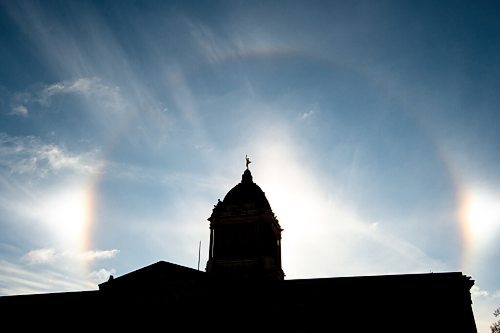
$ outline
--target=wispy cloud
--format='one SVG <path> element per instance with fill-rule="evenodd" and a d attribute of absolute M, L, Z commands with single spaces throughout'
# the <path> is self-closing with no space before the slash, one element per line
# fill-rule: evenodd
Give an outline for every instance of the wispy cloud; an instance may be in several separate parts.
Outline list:
<path fill-rule="evenodd" d="M 98 87 L 105 88 L 107 91 L 109 88 L 101 84 L 98 79 L 94 78 L 95 79 L 84 78 L 80 78 L 74 81 L 66 81 L 58 83 L 53 84 L 48 86 L 43 90 L 44 96 L 50 97 L 58 94 L 67 93 L 80 93 L 84 94 L 89 95 L 96 92 Z"/>
<path fill-rule="evenodd" d="M 32 86 L 25 91 L 12 94 L 10 104 L 15 106 L 8 114 L 27 117 L 36 114 L 41 118 L 57 122 L 60 117 L 64 119 L 75 117 L 88 121 L 89 126 L 84 133 L 82 140 L 100 141 L 101 143 L 116 142 L 118 138 L 125 137 L 128 142 L 141 142 L 141 146 L 152 146 L 166 142 L 173 116 L 160 100 L 152 96 L 147 87 L 141 85 L 140 80 L 135 77 L 120 85 L 114 84 L 112 80 L 104 80 L 98 77 L 81 77 L 73 80 L 63 80 L 49 84 Z M 175 70 L 174 66 L 164 71 L 167 79 L 172 101 L 188 122 L 195 124 L 198 118 L 196 103 L 191 92 L 189 85 L 185 80 L 180 69 Z M 64 106 L 60 108 L 52 108 L 55 104 Z M 148 140 L 147 144 L 142 140 Z"/>
<path fill-rule="evenodd" d="M 44 87 L 39 91 L 37 93 L 36 101 L 45 105 L 50 103 L 50 99 L 58 95 L 71 94 L 77 94 L 82 95 L 88 98 L 97 98 L 102 105 L 107 108 L 115 111 L 124 110 L 126 103 L 122 95 L 119 87 L 106 84 L 100 79 L 96 77 L 90 78 L 83 77 L 72 81 L 61 81 Z"/>
<path fill-rule="evenodd" d="M 190 20 L 186 18 L 185 21 L 189 31 L 199 50 L 206 61 L 212 64 L 220 64 L 229 59 L 242 59 L 248 56 L 253 56 L 275 54 L 285 54 L 295 51 L 283 39 L 263 33 L 254 27 L 242 27 L 239 22 L 237 32 L 231 32 L 233 29 L 225 29 L 223 35 L 220 31 L 216 31 L 198 21 Z"/>
<path fill-rule="evenodd" d="M 305 112 L 300 113 L 297 119 L 301 122 L 301 121 L 305 121 L 309 119 L 315 115 L 317 113 L 318 109 L 319 108 L 317 103 L 313 103 L 308 106 L 307 107 Z"/>
<path fill-rule="evenodd" d="M 223 43 L 220 39 L 216 38 L 215 34 L 207 27 L 201 24 L 196 24 L 190 21 L 187 21 L 192 36 L 197 43 L 199 47 L 205 55 L 209 62 L 214 63 L 218 63 L 222 61 L 229 55 L 233 55 L 237 54 L 237 50 L 229 44 Z"/>
<path fill-rule="evenodd" d="M 198 122 L 199 118 L 198 113 L 198 107 L 196 102 L 196 98 L 194 97 L 190 86 L 184 75 L 184 74 L 180 68 L 170 68 L 166 73 L 167 78 L 169 86 L 175 87 L 175 94 L 172 95 L 173 101 L 178 109 L 180 110 L 185 119 L 198 130 L 200 125 Z"/>
<path fill-rule="evenodd" d="M 306 119 L 311 117 L 314 113 L 314 110 L 312 109 L 308 111 L 303 113 L 299 116 L 299 120 L 302 121 L 306 120 Z"/>
<path fill-rule="evenodd" d="M 21 258 L 30 264 L 42 264 L 51 263 L 59 259 L 81 260 L 86 261 L 91 261 L 114 258 L 120 252 L 118 249 L 106 250 L 91 250 L 82 252 L 66 251 L 59 251 L 53 248 L 43 248 L 30 251 Z"/>
<path fill-rule="evenodd" d="M 103 260 L 113 258 L 117 256 L 120 251 L 116 249 L 106 250 L 92 250 L 79 252 L 75 251 L 65 251 L 52 248 L 43 248 L 30 251 L 20 258 L 20 260 L 8 259 L 0 259 L 0 295 L 6 295 L 40 293 L 84 290 L 95 289 L 97 284 L 107 279 L 109 275 L 115 273 L 115 269 L 103 268 L 87 273 L 82 267 L 87 267 Z"/>
<path fill-rule="evenodd" d="M 71 171 L 87 175 L 91 174 L 95 174 L 99 172 L 102 163 L 97 159 L 98 152 L 94 151 L 78 154 L 69 152 L 61 146 L 50 143 L 43 143 L 39 138 L 32 136 L 26 136 L 22 137 L 14 136 L 10 136 L 4 133 L 0 133 L 0 167 L 6 168 L 11 174 L 28 175 L 32 175 L 42 177 L 61 171 Z"/>
<path fill-rule="evenodd" d="M 81 278 L 73 274 L 55 269 L 51 267 L 29 266 L 2 259 L 0 259 L 0 295 L 5 295 L 26 294 L 51 292 L 72 291 L 96 289 L 94 282 L 90 281 L 85 278 Z"/>
<path fill-rule="evenodd" d="M 23 260 L 24 260 L 31 264 L 39 264 L 52 262 L 55 260 L 57 255 L 55 249 L 51 248 L 42 248 L 44 249 L 39 249 L 30 251 L 25 255 L 23 256 Z"/>
<path fill-rule="evenodd" d="M 86 251 L 80 254 L 77 254 L 77 257 L 81 258 L 87 261 L 99 260 L 104 259 L 109 259 L 114 257 L 117 256 L 120 251 L 117 249 L 113 249 L 111 250 L 96 250 Z"/>
<path fill-rule="evenodd" d="M 14 106 L 8 114 L 9 115 L 13 115 L 22 117 L 26 118 L 29 114 L 28 109 L 26 106 L 22 105 L 16 105 L 18 106 Z"/>
<path fill-rule="evenodd" d="M 126 110 L 127 102 L 122 93 L 120 87 L 107 83 L 97 77 L 81 77 L 73 80 L 66 80 L 46 85 L 32 87 L 27 91 L 15 93 L 11 97 L 11 104 L 14 105 L 8 114 L 26 117 L 29 115 L 28 106 L 42 106 L 46 107 L 50 106 L 52 99 L 62 95 L 78 95 L 83 96 L 95 103 L 99 103 L 102 110 L 110 110 L 115 111 Z"/>

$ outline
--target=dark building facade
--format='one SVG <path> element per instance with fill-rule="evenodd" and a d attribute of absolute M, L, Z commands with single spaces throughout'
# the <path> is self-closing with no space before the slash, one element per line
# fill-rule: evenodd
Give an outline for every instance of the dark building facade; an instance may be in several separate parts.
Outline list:
<path fill-rule="evenodd" d="M 214 274 L 239 278 L 284 280 L 284 275 L 281 265 L 281 227 L 264 193 L 258 185 L 254 183 L 250 170 L 247 167 L 242 176 L 242 181 L 229 191 L 222 202 L 218 202 L 209 218 L 210 224 L 210 234 L 209 257 L 206 272 Z"/>
<path fill-rule="evenodd" d="M 241 180 L 214 208 L 210 218 L 210 245 L 206 272 L 161 261 L 100 284 L 99 290 L 78 292 L 0 297 L 0 315 L 5 323 L 14 322 L 18 328 L 35 322 L 40 329 L 47 328 L 53 331 L 77 329 L 133 329 L 162 331 L 175 330 L 203 330 L 224 332 L 275 331 L 309 332 L 313 331 L 364 332 L 476 332 L 471 300 L 470 289 L 474 284 L 473 280 L 459 272 L 285 280 L 281 264 L 281 227 L 263 191 L 254 183 L 248 165 Z M 73 326 L 56 326 L 54 316 L 63 320 Z M 27 321 L 16 320 L 20 316 L 31 320 Z"/>

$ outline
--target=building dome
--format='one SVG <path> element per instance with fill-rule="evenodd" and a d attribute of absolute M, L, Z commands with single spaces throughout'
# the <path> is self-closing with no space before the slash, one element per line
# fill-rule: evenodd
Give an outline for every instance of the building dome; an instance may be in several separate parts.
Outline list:
<path fill-rule="evenodd" d="M 242 181 L 230 190 L 226 195 L 222 203 L 225 208 L 229 209 L 237 207 L 255 210 L 271 210 L 271 207 L 263 191 L 257 184 L 253 182 L 252 176 L 250 170 L 246 169 L 242 176 Z"/>
<path fill-rule="evenodd" d="M 207 265 L 207 271 L 216 275 L 230 278 L 284 280 L 284 275 L 281 265 L 281 228 L 262 189 L 253 182 L 252 174 L 248 168 L 249 161 L 247 156 L 247 167 L 242 176 L 241 182 L 232 188 L 226 195 L 223 201 L 219 201 L 214 207 L 210 219 L 210 235 L 209 258 Z"/>

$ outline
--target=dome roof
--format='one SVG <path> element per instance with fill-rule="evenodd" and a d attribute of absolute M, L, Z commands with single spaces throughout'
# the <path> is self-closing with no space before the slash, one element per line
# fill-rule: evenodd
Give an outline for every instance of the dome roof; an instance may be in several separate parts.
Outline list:
<path fill-rule="evenodd" d="M 231 206 L 235 205 L 236 206 L 248 207 L 251 206 L 256 209 L 267 209 L 271 210 L 270 205 L 263 191 L 257 184 L 253 182 L 251 172 L 247 169 L 243 174 L 242 181 L 230 190 L 226 195 L 223 201 L 224 205 Z"/>
<path fill-rule="evenodd" d="M 214 212 L 217 216 L 219 212 L 225 211 L 224 215 L 228 213 L 232 216 L 231 212 L 235 213 L 241 209 L 260 210 L 272 211 L 271 207 L 265 195 L 265 194 L 259 186 L 253 182 L 251 173 L 247 168 L 242 176 L 242 181 L 231 189 L 226 195 L 223 201 L 218 204 L 214 210 Z"/>

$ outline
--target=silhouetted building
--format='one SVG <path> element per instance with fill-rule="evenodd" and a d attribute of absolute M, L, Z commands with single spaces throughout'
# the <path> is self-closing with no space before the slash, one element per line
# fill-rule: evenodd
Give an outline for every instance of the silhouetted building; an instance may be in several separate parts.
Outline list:
<path fill-rule="evenodd" d="M 241 182 L 228 192 L 223 201 L 219 200 L 210 217 L 210 238 L 209 255 L 206 272 L 161 261 L 100 284 L 98 290 L 92 291 L 0 297 L 0 312 L 4 325 L 10 321 L 15 323 L 17 328 L 36 323 L 38 329 L 62 330 L 69 327 L 57 325 L 57 317 L 72 324 L 68 329 L 114 329 L 169 330 L 244 331 L 281 331 L 400 332 L 477 332 L 472 311 L 470 289 L 475 282 L 460 272 L 286 280 L 281 266 L 281 228 L 264 193 L 252 179 L 247 160 L 247 169 L 243 174 Z M 25 316 L 30 321 L 17 321 L 16 317 Z"/>
<path fill-rule="evenodd" d="M 221 203 L 220 199 L 208 220 L 210 221 L 210 234 L 209 257 L 206 270 L 207 272 L 234 278 L 267 279 L 283 280 L 284 274 L 281 265 L 281 227 L 264 193 L 258 185 L 254 183 L 249 169 L 247 167 L 242 176 L 242 181 L 229 191 Z"/>

